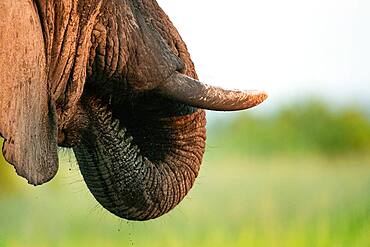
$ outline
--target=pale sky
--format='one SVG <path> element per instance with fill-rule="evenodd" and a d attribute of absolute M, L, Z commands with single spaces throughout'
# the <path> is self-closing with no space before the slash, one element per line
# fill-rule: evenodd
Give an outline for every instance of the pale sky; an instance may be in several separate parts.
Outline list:
<path fill-rule="evenodd" d="M 209 84 L 242 89 L 264 89 L 270 94 L 269 104 L 276 104 L 311 95 L 317 95 L 331 102 L 342 104 L 350 102 L 370 104 L 370 0 L 227 0 L 157 0 L 172 20 L 187 44 L 201 80 Z"/>

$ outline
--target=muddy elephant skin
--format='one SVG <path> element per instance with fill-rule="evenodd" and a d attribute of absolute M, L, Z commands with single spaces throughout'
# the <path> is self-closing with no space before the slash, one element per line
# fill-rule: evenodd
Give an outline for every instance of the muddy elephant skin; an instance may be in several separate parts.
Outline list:
<path fill-rule="evenodd" d="M 257 105 L 267 98 L 266 93 L 255 91 L 224 90 L 199 82 L 194 66 L 184 42 L 167 16 L 154 0 L 0 0 L 0 132 L 5 141 L 3 148 L 4 157 L 15 167 L 17 174 L 25 178 L 30 184 L 39 185 L 53 179 L 58 169 L 57 146 L 72 148 L 84 179 L 89 189 L 100 204 L 115 215 L 129 220 L 147 220 L 161 216 L 176 206 L 186 195 L 193 185 L 199 171 L 205 147 L 206 133 L 205 109 L 226 111 L 246 109 Z"/>

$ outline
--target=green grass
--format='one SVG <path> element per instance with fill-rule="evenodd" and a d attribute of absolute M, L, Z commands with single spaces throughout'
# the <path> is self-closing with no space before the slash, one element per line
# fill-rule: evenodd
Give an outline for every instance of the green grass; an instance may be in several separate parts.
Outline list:
<path fill-rule="evenodd" d="M 25 184 L 22 179 L 16 177 L 12 190 L 0 190 L 0 246 L 137 246 L 172 246 L 207 246 L 212 247 L 223 246 L 277 246 L 288 247 L 292 246 L 365 247 L 370 245 L 370 157 L 355 157 L 336 159 L 321 158 L 317 156 L 303 160 L 290 158 L 277 158 L 269 160 L 240 160 L 220 159 L 215 161 L 207 157 L 204 164 L 199 178 L 189 196 L 171 213 L 157 220 L 146 222 L 128 222 L 114 217 L 101 208 L 92 197 L 85 186 L 74 162 L 63 158 L 60 171 L 55 180 L 46 185 L 36 188 Z M 12 169 L 3 167 L 0 172 L 8 175 L 13 173 Z M 208 154 L 212 157 L 212 149 Z"/>

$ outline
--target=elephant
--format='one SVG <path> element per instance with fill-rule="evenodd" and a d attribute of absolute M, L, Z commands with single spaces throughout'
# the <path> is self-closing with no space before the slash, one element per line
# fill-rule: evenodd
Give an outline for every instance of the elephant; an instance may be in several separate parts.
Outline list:
<path fill-rule="evenodd" d="M 1 0 L 0 5 L 0 134 L 4 138 L 3 153 L 7 161 L 14 166 L 17 174 L 36 186 L 49 181 L 56 175 L 58 168 L 58 146 L 72 149 L 85 182 L 96 200 L 106 209 L 115 215 L 128 220 L 141 221 L 157 218 L 168 212 L 181 202 L 192 187 L 199 171 L 205 149 L 206 133 L 205 110 L 232 111 L 247 109 L 262 103 L 268 96 L 264 91 L 227 90 L 200 82 L 185 43 L 168 17 L 155 0 Z"/>

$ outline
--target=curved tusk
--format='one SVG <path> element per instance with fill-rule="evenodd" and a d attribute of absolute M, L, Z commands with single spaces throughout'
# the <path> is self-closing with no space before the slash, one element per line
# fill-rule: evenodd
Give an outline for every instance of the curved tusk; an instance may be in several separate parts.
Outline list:
<path fill-rule="evenodd" d="M 182 74 L 176 71 L 172 76 L 167 79 L 158 89 L 160 93 L 167 97 L 195 107 L 211 110 L 222 111 L 233 111 L 251 108 L 260 104 L 268 97 L 267 93 L 260 91 L 250 91 L 228 90 L 208 85 Z"/>

